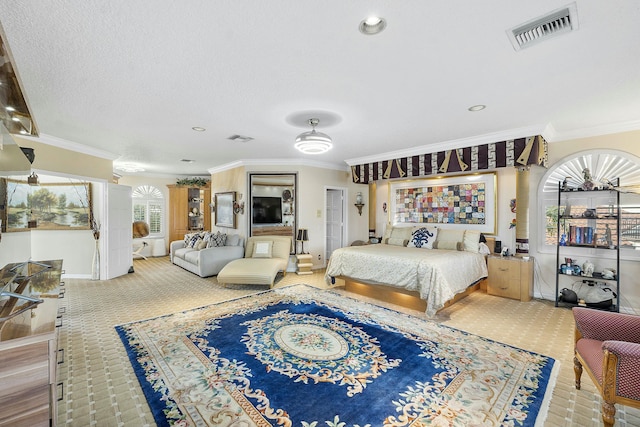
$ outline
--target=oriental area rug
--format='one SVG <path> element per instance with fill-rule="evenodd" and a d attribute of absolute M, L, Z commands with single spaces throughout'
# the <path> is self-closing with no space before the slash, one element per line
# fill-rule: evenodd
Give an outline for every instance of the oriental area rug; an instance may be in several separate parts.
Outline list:
<path fill-rule="evenodd" d="M 555 380 L 557 363 L 551 358 L 463 332 L 431 321 L 353 299 L 334 292 L 303 285 L 294 285 L 183 312 L 116 326 L 158 426 L 294 426 L 299 427 L 450 426 L 535 426 L 543 423 Z"/>

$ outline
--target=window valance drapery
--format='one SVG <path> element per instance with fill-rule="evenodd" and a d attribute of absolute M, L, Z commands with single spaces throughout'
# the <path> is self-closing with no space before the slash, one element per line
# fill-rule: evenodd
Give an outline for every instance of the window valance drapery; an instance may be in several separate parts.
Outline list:
<path fill-rule="evenodd" d="M 352 178 L 353 182 L 365 184 L 382 179 L 407 178 L 415 178 L 433 175 L 460 172 L 471 172 L 506 167 L 536 165 L 547 167 L 548 155 L 547 143 L 541 135 L 532 136 L 485 144 L 393 159 L 351 166 Z"/>

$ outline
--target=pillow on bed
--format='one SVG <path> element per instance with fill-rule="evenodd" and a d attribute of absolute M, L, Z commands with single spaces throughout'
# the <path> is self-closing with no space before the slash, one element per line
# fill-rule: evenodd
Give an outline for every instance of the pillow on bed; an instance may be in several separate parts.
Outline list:
<path fill-rule="evenodd" d="M 390 237 L 389 239 L 388 237 L 386 244 L 390 245 L 401 246 L 407 246 L 408 241 L 407 239 L 397 238 Z"/>
<path fill-rule="evenodd" d="M 480 248 L 479 247 L 480 238 L 481 232 L 474 230 L 464 230 L 464 237 L 463 241 L 464 245 L 464 250 L 471 252 L 478 253 Z"/>
<path fill-rule="evenodd" d="M 441 228 L 438 231 L 436 242 L 434 244 L 433 248 L 435 249 L 458 250 L 458 243 L 462 243 L 464 240 L 464 230 L 445 229 Z"/>
<path fill-rule="evenodd" d="M 438 229 L 436 227 L 429 226 L 425 227 L 418 227 L 414 228 L 411 239 L 407 246 L 412 247 L 427 249 L 433 249 L 433 245 L 437 238 Z"/>
<path fill-rule="evenodd" d="M 272 258 L 272 249 L 273 241 L 264 241 L 262 242 L 255 242 L 252 257 L 255 258 Z"/>
<path fill-rule="evenodd" d="M 404 246 L 411 238 L 412 227 L 402 227 L 392 226 L 388 225 L 385 231 L 383 238 L 383 243 L 391 244 L 389 242 L 390 239 L 399 239 L 405 241 Z M 399 240 L 395 240 L 396 242 Z"/>

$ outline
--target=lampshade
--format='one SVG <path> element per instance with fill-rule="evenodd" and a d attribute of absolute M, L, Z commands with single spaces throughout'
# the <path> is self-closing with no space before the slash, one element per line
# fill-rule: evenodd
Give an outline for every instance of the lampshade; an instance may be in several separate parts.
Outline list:
<path fill-rule="evenodd" d="M 309 240 L 308 235 L 308 230 L 306 229 L 298 229 L 296 241 L 307 241 Z"/>
<path fill-rule="evenodd" d="M 295 148 L 306 154 L 320 154 L 326 152 L 333 147 L 331 138 L 326 134 L 316 131 L 315 128 L 319 123 L 319 119 L 313 118 L 308 120 L 308 123 L 312 126 L 313 130 L 298 135 L 296 139 Z"/>

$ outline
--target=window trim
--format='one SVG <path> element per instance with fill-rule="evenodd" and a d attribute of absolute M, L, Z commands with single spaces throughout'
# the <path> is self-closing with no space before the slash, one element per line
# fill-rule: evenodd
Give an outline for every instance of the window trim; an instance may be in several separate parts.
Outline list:
<path fill-rule="evenodd" d="M 593 168 L 593 159 L 603 155 L 616 156 L 627 164 L 634 163 L 640 170 L 640 158 L 632 154 L 618 150 L 590 150 L 574 153 L 560 160 L 543 175 L 538 186 L 538 201 L 539 199 L 538 224 L 543 236 L 537 249 L 540 254 L 556 254 L 556 244 L 546 244 L 547 208 L 557 206 L 558 202 L 558 190 L 552 191 L 554 180 L 556 189 L 558 180 L 566 175 L 562 171 L 566 164 L 577 162 L 585 167 Z M 563 249 L 563 254 L 575 256 L 579 258 L 592 258 L 615 259 L 617 254 L 613 250 L 579 247 L 574 248 L 568 247 Z M 612 178 L 620 177 L 622 187 L 627 186 L 640 185 L 640 177 L 634 167 L 627 175 L 627 182 L 624 176 L 612 176 Z M 629 249 L 620 247 L 620 259 L 627 261 L 640 261 L 640 249 Z M 594 179 L 599 180 L 599 171 L 591 169 Z M 599 198 L 593 195 L 590 199 Z"/>
<path fill-rule="evenodd" d="M 160 238 L 164 237 L 166 228 L 165 223 L 165 214 L 166 208 L 165 203 L 165 199 L 160 190 L 153 186 L 149 185 L 139 185 L 132 193 L 132 219 L 134 219 L 135 209 L 136 205 L 140 206 L 144 206 L 144 220 L 150 227 L 150 232 L 147 238 Z M 160 220 L 159 218 L 160 231 L 156 233 L 151 232 L 150 213 L 150 203 L 160 207 Z"/>

